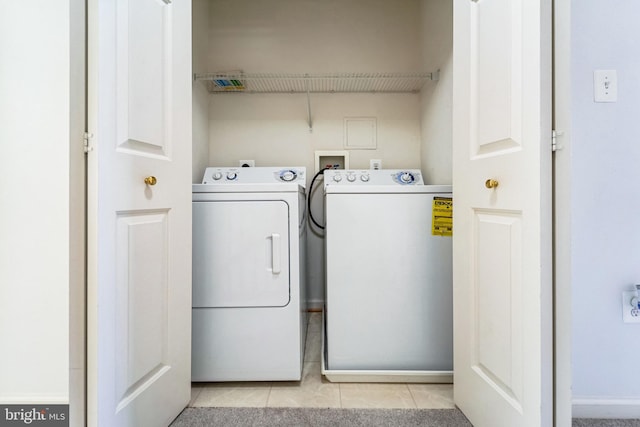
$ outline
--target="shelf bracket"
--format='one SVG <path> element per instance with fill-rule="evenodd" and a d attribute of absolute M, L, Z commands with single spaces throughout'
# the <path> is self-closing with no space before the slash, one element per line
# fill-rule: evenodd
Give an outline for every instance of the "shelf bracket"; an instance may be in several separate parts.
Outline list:
<path fill-rule="evenodd" d="M 435 71 L 430 73 L 429 77 L 431 81 L 439 81 L 440 75 L 440 71 L 439 69 Z"/>
<path fill-rule="evenodd" d="M 311 112 L 310 91 L 310 82 L 308 74 L 306 76 L 305 74 L 306 80 L 306 86 L 307 104 L 308 120 L 307 120 L 309 128 L 309 130 L 310 134 L 313 130 L 312 117 Z"/>

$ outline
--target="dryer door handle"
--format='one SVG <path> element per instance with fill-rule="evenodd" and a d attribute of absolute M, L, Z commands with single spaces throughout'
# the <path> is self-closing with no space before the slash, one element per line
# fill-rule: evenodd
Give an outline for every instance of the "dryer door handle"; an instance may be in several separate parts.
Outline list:
<path fill-rule="evenodd" d="M 272 245 L 272 274 L 279 274 L 281 271 L 281 265 L 280 242 L 280 234 L 274 233 L 271 235 Z"/>

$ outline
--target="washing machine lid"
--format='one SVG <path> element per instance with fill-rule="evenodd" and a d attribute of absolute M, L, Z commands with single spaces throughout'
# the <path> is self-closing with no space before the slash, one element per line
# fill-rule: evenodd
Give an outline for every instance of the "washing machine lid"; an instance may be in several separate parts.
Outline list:
<path fill-rule="evenodd" d="M 451 193 L 451 185 L 424 185 L 423 179 L 420 170 L 414 169 L 397 169 L 395 170 L 383 169 L 381 170 L 327 170 L 324 174 L 324 186 L 326 194 L 337 193 L 351 194 L 374 193 L 390 194 L 401 193 L 425 193 L 429 194 L 446 193 Z"/>
<path fill-rule="evenodd" d="M 325 187 L 325 195 L 336 194 L 452 194 L 452 186 L 448 185 L 426 185 L 406 187 L 397 187 L 389 185 L 376 185 L 372 186 L 329 186 Z"/>

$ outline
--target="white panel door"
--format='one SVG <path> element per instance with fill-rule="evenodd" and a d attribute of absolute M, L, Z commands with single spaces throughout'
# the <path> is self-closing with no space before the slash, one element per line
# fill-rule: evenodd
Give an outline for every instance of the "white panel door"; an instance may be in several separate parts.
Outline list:
<path fill-rule="evenodd" d="M 191 272 L 191 6 L 190 0 L 91 0 L 88 5 L 89 63 L 89 132 L 93 135 L 88 160 L 88 422 L 92 426 L 167 426 L 190 400 Z"/>
<path fill-rule="evenodd" d="M 289 205 L 283 200 L 232 200 L 222 201 L 194 202 L 193 207 L 193 223 L 197 231 L 194 236 L 193 249 L 193 307 L 204 308 L 237 307 L 284 307 L 290 302 L 289 231 Z"/>
<path fill-rule="evenodd" d="M 453 176 L 455 208 L 454 213 L 454 401 L 476 427 L 552 426 L 552 311 L 551 192 L 551 2 L 540 0 L 454 0 Z"/>

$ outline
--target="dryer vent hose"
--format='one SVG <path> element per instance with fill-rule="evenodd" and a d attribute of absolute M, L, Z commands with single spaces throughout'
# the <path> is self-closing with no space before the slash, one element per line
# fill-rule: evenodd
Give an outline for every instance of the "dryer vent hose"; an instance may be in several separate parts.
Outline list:
<path fill-rule="evenodd" d="M 324 172 L 331 167 L 327 167 L 317 172 L 310 183 L 309 194 L 307 198 L 307 205 L 308 203 L 307 209 L 310 218 L 315 225 L 319 228 L 323 230 L 325 229 L 325 226 L 323 226 L 316 221 L 313 215 L 311 208 L 311 200 L 313 192 L 313 187 L 316 180 L 319 176 L 324 174 Z"/>

